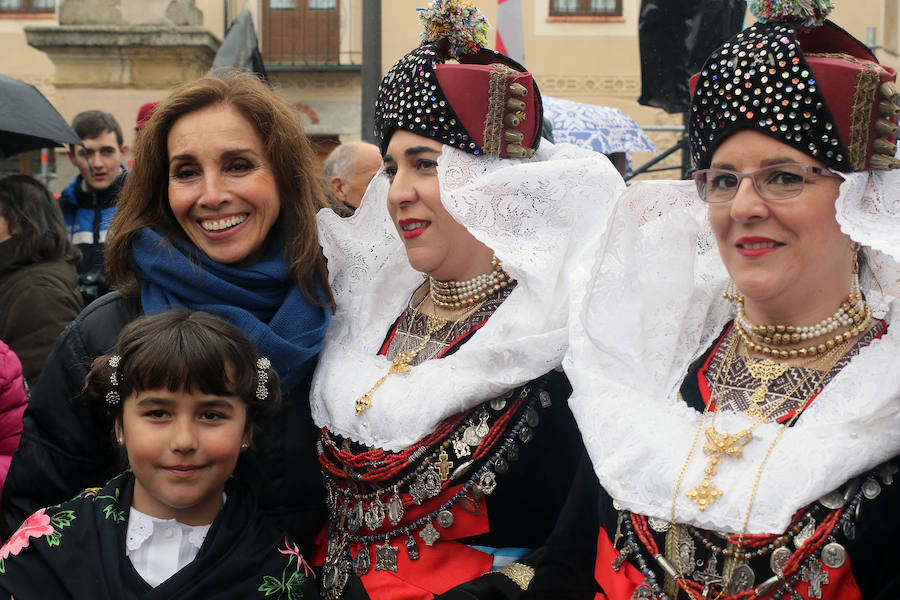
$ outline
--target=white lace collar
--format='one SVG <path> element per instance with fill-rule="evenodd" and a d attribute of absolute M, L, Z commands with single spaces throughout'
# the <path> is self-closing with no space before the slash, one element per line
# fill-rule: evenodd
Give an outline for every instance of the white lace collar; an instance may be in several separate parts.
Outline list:
<path fill-rule="evenodd" d="M 178 528 L 182 535 L 196 551 L 200 549 L 212 524 L 196 526 L 191 526 L 180 522 L 174 519 L 161 519 L 145 514 L 131 506 L 126 534 L 126 549 L 128 553 L 136 551 L 150 540 L 155 531 Z"/>
<path fill-rule="evenodd" d="M 676 483 L 700 424 L 700 415 L 676 398 L 689 365 L 705 351 L 731 317 L 730 307 L 721 297 L 727 277 L 706 222 L 706 211 L 690 182 L 653 182 L 633 185 L 621 198 L 609 223 L 608 235 L 586 287 L 587 294 L 573 303 L 570 321 L 570 346 L 563 364 L 575 391 L 569 401 L 602 486 L 626 508 L 647 515 L 669 520 Z M 774 447 L 760 479 L 748 527 L 750 533 L 780 532 L 786 528 L 793 513 L 856 475 L 900 453 L 900 331 L 891 331 L 865 348 L 827 385 L 812 405 Z M 898 266 L 890 254 L 900 248 L 897 202 L 887 202 L 891 188 L 900 194 L 900 181 L 881 174 L 847 175 L 837 205 L 839 223 L 852 238 L 865 244 L 871 272 L 863 280 L 863 288 L 874 308 L 892 324 L 900 308 L 896 298 Z M 699 445 L 684 476 L 675 509 L 675 520 L 708 529 L 741 532 L 757 471 L 780 426 L 764 425 L 757 427 L 740 460 L 725 459 L 713 482 L 726 493 L 704 512 L 684 495 L 703 479 L 705 458 Z M 716 429 L 735 433 L 751 424 L 745 414 L 719 414 Z M 880 212 L 877 229 L 868 227 L 875 204 Z M 883 235 L 887 227 L 893 227 L 893 237 Z"/>
<path fill-rule="evenodd" d="M 391 362 L 376 354 L 390 325 L 402 313 L 413 289 L 423 280 L 411 267 L 386 209 L 388 182 L 380 174 L 371 183 L 356 214 L 343 220 L 327 209 L 318 214 L 321 241 L 328 263 L 330 281 L 338 306 L 318 362 L 311 394 L 312 414 L 316 424 L 362 443 L 396 451 L 406 448 L 433 430 L 441 421 L 537 377 L 560 364 L 567 342 L 566 321 L 572 275 L 584 267 L 584 247 L 601 232 L 612 201 L 624 188 L 623 182 L 604 156 L 572 146 L 543 143 L 536 158 L 527 161 L 479 157 L 444 146 L 438 165 L 442 201 L 450 214 L 496 253 L 518 284 L 484 327 L 452 356 L 422 364 L 404 375 L 393 375 L 374 393 L 372 406 L 358 418 L 354 413 L 356 400 L 387 372 Z"/>

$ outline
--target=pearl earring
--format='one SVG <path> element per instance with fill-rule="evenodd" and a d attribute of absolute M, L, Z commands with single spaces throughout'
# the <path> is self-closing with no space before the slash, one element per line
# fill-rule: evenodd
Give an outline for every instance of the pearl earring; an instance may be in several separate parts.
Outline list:
<path fill-rule="evenodd" d="M 242 450 L 246 450 L 249 448 L 249 444 L 245 442 L 241 444 L 241 448 Z"/>

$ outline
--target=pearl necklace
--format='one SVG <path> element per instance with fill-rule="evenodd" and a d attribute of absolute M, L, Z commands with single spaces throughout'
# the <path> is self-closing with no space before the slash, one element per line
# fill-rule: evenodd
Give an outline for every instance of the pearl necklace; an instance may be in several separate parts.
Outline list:
<path fill-rule="evenodd" d="M 492 270 L 465 281 L 439 281 L 428 275 L 431 301 L 436 305 L 445 308 L 462 308 L 471 306 L 484 300 L 490 293 L 495 292 L 508 285 L 512 280 L 502 267 L 502 262 L 494 256 L 492 260 Z"/>
<path fill-rule="evenodd" d="M 866 311 L 866 305 L 859 288 L 858 276 L 854 275 L 851 279 L 851 289 L 848 298 L 837 310 L 834 314 L 816 324 L 803 326 L 785 325 L 755 325 L 751 323 L 744 313 L 742 298 L 736 300 L 738 311 L 736 319 L 743 330 L 759 343 L 779 345 L 784 344 L 795 344 L 828 334 L 840 327 L 849 327 L 860 323 Z"/>

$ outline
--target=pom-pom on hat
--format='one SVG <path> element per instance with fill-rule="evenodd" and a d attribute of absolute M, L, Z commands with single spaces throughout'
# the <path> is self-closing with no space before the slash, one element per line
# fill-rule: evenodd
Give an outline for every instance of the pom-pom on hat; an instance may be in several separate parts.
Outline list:
<path fill-rule="evenodd" d="M 506 56 L 483 47 L 486 42 L 487 22 L 482 13 L 467 0 L 434 0 L 427 9 L 420 10 L 419 17 L 425 26 L 421 45 L 400 59 L 385 76 L 380 86 L 375 109 L 375 131 L 382 153 L 386 151 L 392 133 L 397 129 L 407 130 L 476 155 L 486 154 L 510 158 L 526 158 L 532 156 L 539 143 L 542 124 L 542 105 L 539 91 L 530 73 L 521 65 Z"/>
<path fill-rule="evenodd" d="M 749 128 L 762 132 L 818 160 L 833 170 L 847 172 L 871 169 L 891 169 L 900 166 L 896 157 L 898 95 L 895 87 L 896 73 L 892 68 L 880 65 L 874 55 L 856 38 L 825 18 L 834 4 L 826 0 L 759 0 L 749 3 L 761 20 L 733 37 L 710 56 L 699 73 L 691 79 L 692 99 L 689 134 L 693 159 L 697 168 L 708 168 L 713 154 L 720 143 L 735 131 Z"/>

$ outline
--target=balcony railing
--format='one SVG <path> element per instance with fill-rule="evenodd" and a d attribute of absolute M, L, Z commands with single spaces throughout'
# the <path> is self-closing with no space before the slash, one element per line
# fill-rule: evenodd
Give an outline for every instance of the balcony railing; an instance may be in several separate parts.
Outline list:
<path fill-rule="evenodd" d="M 358 68 L 362 63 L 362 0 L 259 0 L 257 13 L 260 49 L 267 69 L 277 70 L 284 69 Z M 224 0 L 226 25 L 248 4 L 247 0 Z"/>

